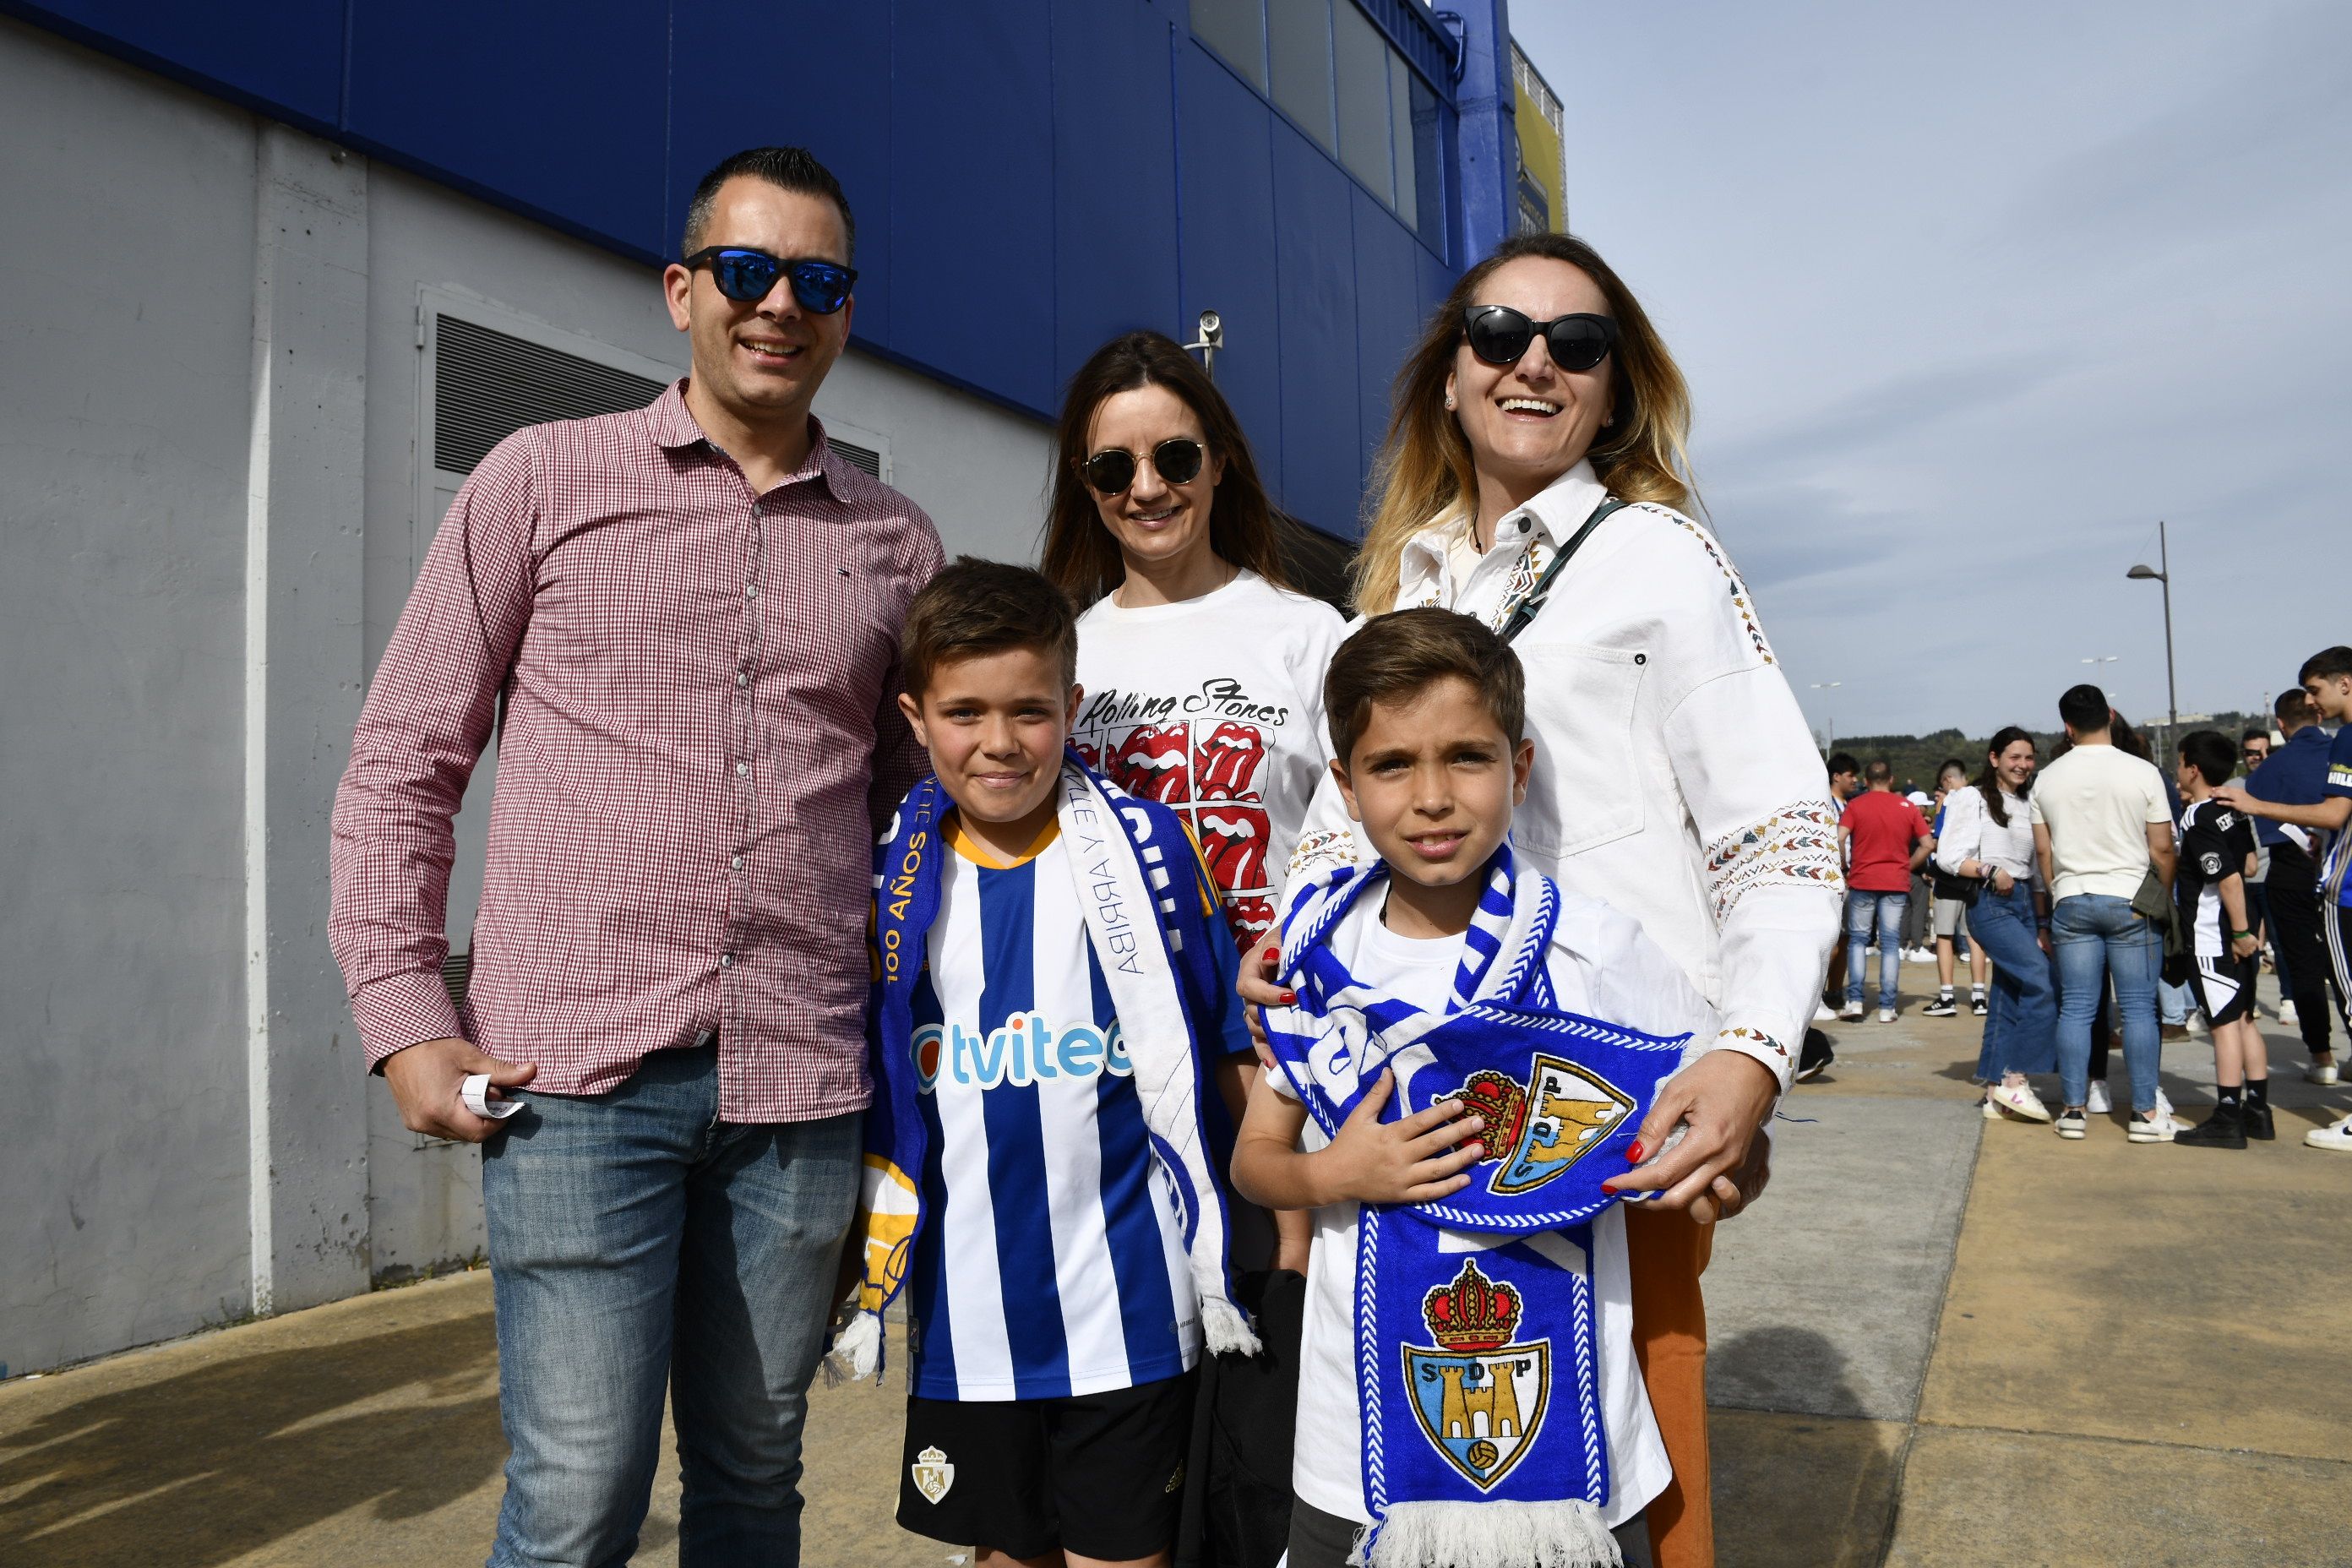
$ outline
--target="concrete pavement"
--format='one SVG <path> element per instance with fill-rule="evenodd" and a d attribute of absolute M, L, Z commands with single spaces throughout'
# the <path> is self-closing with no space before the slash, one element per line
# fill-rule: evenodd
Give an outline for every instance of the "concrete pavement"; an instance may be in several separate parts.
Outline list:
<path fill-rule="evenodd" d="M 2270 1025 L 2281 1141 L 2241 1152 L 2126 1144 L 2118 1114 L 2074 1144 L 2038 1126 L 1981 1121 L 1969 1080 L 1981 1025 L 1920 1018 L 1912 994 L 1898 1022 L 1837 1026 L 1838 1063 L 1784 1106 L 1769 1197 L 1721 1232 L 1709 1277 L 1719 1557 L 1725 1568 L 1889 1564 L 2352 1564 L 2352 1404 L 2341 1390 L 2343 1290 L 2352 1277 L 2352 1159 L 2301 1147 L 2303 1130 L 2352 1109 L 2352 1091 L 2303 1085 L 2300 1045 Z M 502 1485 L 488 1279 L 479 1273 L 414 1286 L 0 1385 L 0 1564 L 18 1568 L 111 1565 L 446 1564 L 481 1559 Z M 816 1568 L 946 1568 L 953 1549 L 901 1533 L 894 1524 L 901 1393 L 895 1385 L 815 1391 L 810 1426 L 806 1563 Z M 2211 1103 L 2210 1049 L 2202 1040 L 2166 1047 L 2164 1087 L 2191 1120 Z M 637 1563 L 676 1563 L 676 1461 L 666 1457 Z"/>

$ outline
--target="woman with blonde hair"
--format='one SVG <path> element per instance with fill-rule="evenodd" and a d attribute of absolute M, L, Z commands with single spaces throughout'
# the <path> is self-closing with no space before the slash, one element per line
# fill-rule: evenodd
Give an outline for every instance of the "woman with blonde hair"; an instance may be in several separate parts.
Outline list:
<path fill-rule="evenodd" d="M 1713 1221 L 1752 1200 L 1763 1176 L 1761 1127 L 1791 1079 L 1793 1056 L 1820 993 L 1843 898 L 1834 816 L 1809 731 L 1743 581 L 1712 534 L 1689 516 L 1688 393 L 1682 375 L 1633 293 L 1589 245 L 1565 235 L 1510 238 L 1456 283 L 1399 372 L 1370 522 L 1355 565 L 1355 608 L 1363 616 L 1431 604 L 1478 616 L 1511 642 L 1523 664 L 1535 771 L 1514 826 L 1515 850 L 1566 888 L 1632 913 L 1718 1009 L 1722 1033 L 1664 1086 L 1633 1152 L 1649 1158 L 1612 1184 L 1652 1198 L 1626 1206 L 1636 1350 L 1675 1477 L 1646 1513 L 1661 1568 L 1712 1563 L 1704 1373 L 1705 1317 L 1698 1284 Z M 1311 811 L 1291 874 L 1360 853 L 1336 787 L 1323 790 Z M 1282 993 L 1252 963 L 1243 984 L 1249 1001 L 1280 1001 Z"/>

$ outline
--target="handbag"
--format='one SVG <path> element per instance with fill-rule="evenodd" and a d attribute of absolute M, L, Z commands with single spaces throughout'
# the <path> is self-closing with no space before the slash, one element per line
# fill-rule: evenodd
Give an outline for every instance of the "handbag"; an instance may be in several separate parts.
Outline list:
<path fill-rule="evenodd" d="M 1969 878 L 1943 871 L 1940 868 L 1931 868 L 1931 889 L 1933 899 L 1959 901 L 1965 908 L 1974 908 L 1989 879 L 1982 878 Z"/>
<path fill-rule="evenodd" d="M 2187 954 L 2187 942 L 2178 907 L 2151 865 L 2130 901 L 2130 907 L 2162 931 L 2164 955 L 2168 962 Z"/>

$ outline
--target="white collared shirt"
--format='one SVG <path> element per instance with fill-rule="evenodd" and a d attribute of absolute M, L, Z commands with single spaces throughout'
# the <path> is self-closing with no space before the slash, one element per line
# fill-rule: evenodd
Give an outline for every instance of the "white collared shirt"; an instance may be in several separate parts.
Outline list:
<path fill-rule="evenodd" d="M 1843 883 L 1823 768 L 1794 696 L 1758 620 L 1748 588 L 1708 531 L 1668 507 L 1640 502 L 1607 517 L 1554 582 L 1543 608 L 1513 644 L 1526 670 L 1528 732 L 1537 744 L 1533 780 L 1512 828 L 1515 848 L 1571 891 L 1601 900 L 1634 917 L 1722 1015 L 1717 1046 L 1754 1056 L 1787 1086 L 1838 927 Z M 1453 563 L 1466 519 L 1444 517 L 1408 542 L 1402 553 L 1398 607 L 1436 605 L 1499 623 L 1517 587 L 1549 564 L 1549 552 L 1575 534 L 1606 496 L 1589 464 L 1581 463 L 1497 525 L 1496 543 L 1457 580 Z M 1334 784 L 1318 792 L 1292 868 L 1363 855 Z"/>

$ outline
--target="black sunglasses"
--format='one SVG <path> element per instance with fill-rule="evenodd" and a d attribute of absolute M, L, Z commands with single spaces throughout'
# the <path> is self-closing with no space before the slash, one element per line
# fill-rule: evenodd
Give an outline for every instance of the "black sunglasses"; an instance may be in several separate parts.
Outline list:
<path fill-rule="evenodd" d="M 1618 338 L 1617 324 L 1609 317 L 1587 313 L 1568 314 L 1547 321 L 1537 321 L 1509 306 L 1468 307 L 1464 312 L 1465 331 L 1475 355 L 1487 363 L 1508 366 L 1518 363 L 1538 333 L 1544 335 L 1551 360 L 1563 369 L 1579 372 L 1592 369 L 1607 356 Z"/>
<path fill-rule="evenodd" d="M 1106 497 L 1123 494 L 1133 483 L 1138 468 L 1138 457 L 1123 449 L 1112 448 L 1092 454 L 1079 465 L 1089 485 Z M 1173 437 L 1159 443 L 1150 453 L 1151 465 L 1162 481 L 1171 485 L 1182 485 L 1200 475 L 1205 456 L 1202 444 L 1188 437 Z"/>
<path fill-rule="evenodd" d="M 711 246 L 685 258 L 682 264 L 690 270 L 708 264 L 720 294 L 739 302 L 755 303 L 766 298 L 782 276 L 789 278 L 794 298 L 805 309 L 816 314 L 832 314 L 842 308 L 858 274 L 853 269 L 816 258 L 785 259 L 754 248 Z"/>

